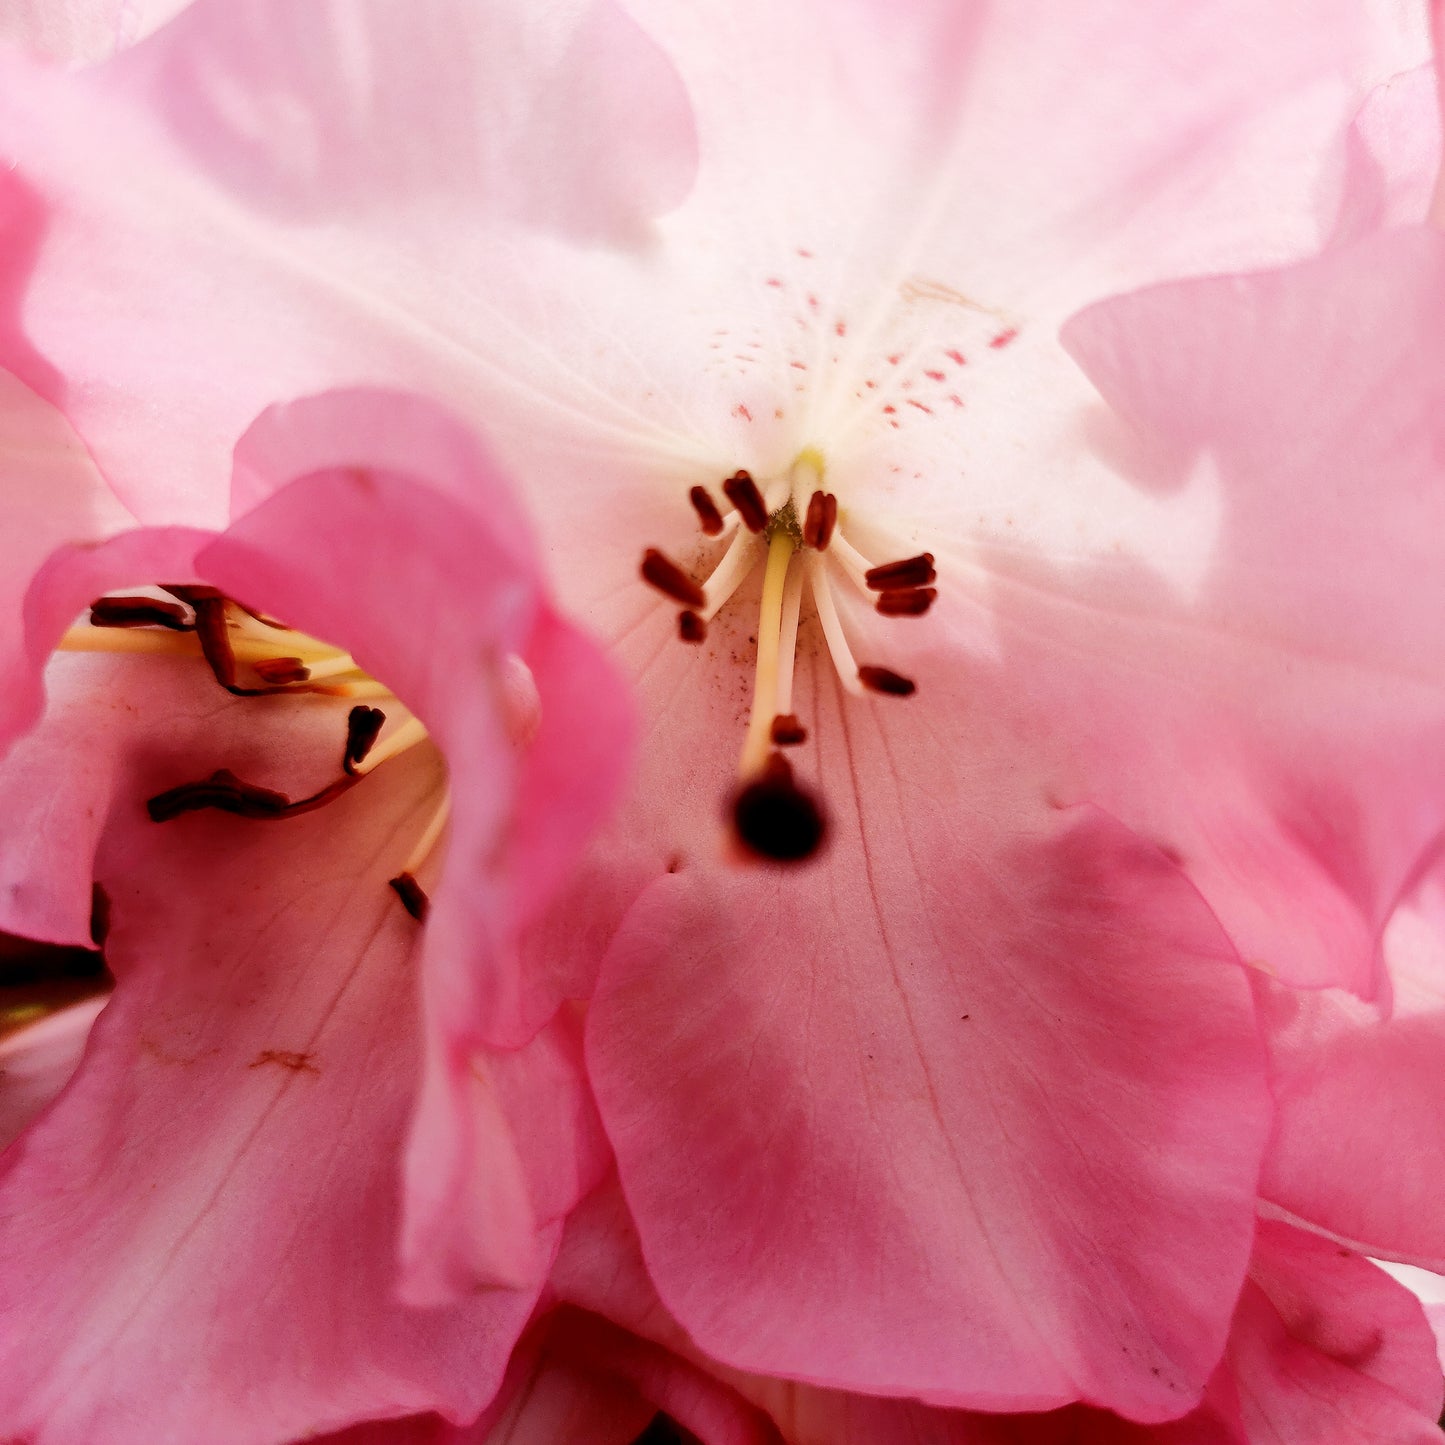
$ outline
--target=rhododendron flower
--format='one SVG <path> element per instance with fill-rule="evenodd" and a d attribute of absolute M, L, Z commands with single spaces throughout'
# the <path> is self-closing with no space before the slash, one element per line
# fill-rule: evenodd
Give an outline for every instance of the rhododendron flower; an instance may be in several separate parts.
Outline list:
<path fill-rule="evenodd" d="M 573 86 L 578 50 L 522 47 L 522 84 L 459 6 L 199 0 L 171 26 L 110 65 L 69 77 L 14 59 L 0 78 L 0 141 L 11 157 L 12 251 L 29 262 L 0 358 L 66 410 L 127 502 L 148 523 L 219 523 L 229 442 L 277 394 L 368 381 L 420 387 L 481 424 L 531 498 L 565 601 L 603 633 L 636 682 L 647 724 L 631 799 L 514 970 L 491 975 L 467 1023 L 494 1045 L 521 1046 L 585 994 L 588 1071 L 656 1294 L 696 1348 L 729 1370 L 938 1406 L 1042 1411 L 1078 1400 L 1150 1424 L 1188 1414 L 1216 1376 L 1256 1240 L 1256 1187 L 1272 1102 L 1242 953 L 1289 985 L 1374 987 L 1381 920 L 1441 817 L 1418 799 L 1439 699 L 1398 684 L 1431 638 L 1409 627 L 1382 650 L 1377 573 L 1345 610 L 1328 593 L 1377 519 L 1341 481 L 1347 521 L 1320 507 L 1311 428 L 1336 378 L 1322 377 L 1313 405 L 1195 422 L 1169 386 L 1194 367 L 1237 388 L 1287 384 L 1301 359 L 1288 326 L 1254 360 L 1201 310 L 1137 326 L 1128 307 L 1068 316 L 1105 295 L 1183 273 L 1267 265 L 1315 253 L 1339 228 L 1344 120 L 1359 99 L 1369 22 L 1354 5 L 1171 7 L 829 3 L 586 8 L 585 54 L 608 59 L 596 86 Z M 265 504 L 277 473 L 243 467 L 231 506 Z M 504 97 L 495 129 L 477 123 L 478 93 Z"/>
<path fill-rule="evenodd" d="M 245 436 L 236 465 L 277 485 L 271 499 L 223 533 L 135 528 L 54 551 L 29 586 L 25 640 L 34 662 L 6 676 L 13 717 L 38 695 L 39 665 L 58 640 L 66 650 L 47 670 L 48 710 L 0 766 L 7 817 L 0 867 L 7 925 L 62 942 L 99 937 L 118 985 L 63 1096 L 7 1151 L 0 1189 L 7 1277 L 0 1295 L 0 1415 L 8 1432 L 51 1443 L 150 1438 L 271 1441 L 419 1408 L 472 1419 L 494 1394 L 544 1278 L 562 1216 L 605 1167 L 605 1149 L 581 1079 L 578 1022 L 561 1015 L 520 1051 L 487 1051 L 470 1022 L 493 977 L 515 966 L 515 943 L 617 787 L 628 724 L 620 687 L 593 647 L 557 618 L 541 594 L 527 530 L 492 463 L 454 421 L 415 400 L 383 393 L 336 393 L 269 412 Z M 98 477 L 43 404 L 11 383 L 5 411 L 9 484 L 22 492 L 49 479 L 104 501 Z M 465 1297 L 441 1309 L 406 1309 L 398 1290 L 423 1299 L 461 1283 Z M 66 627 L 95 598 L 89 625 Z M 167 593 L 125 589 L 155 579 Z"/>

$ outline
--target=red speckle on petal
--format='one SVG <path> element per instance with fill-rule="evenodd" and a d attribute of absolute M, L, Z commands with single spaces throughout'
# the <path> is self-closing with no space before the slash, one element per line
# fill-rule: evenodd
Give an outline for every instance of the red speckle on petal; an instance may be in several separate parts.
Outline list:
<path fill-rule="evenodd" d="M 896 406 L 887 403 L 882 409 L 885 415 L 891 415 L 895 414 L 897 410 Z"/>
<path fill-rule="evenodd" d="M 835 323 L 834 331 L 836 335 L 841 338 L 846 336 L 847 328 L 845 321 L 840 320 Z"/>
<path fill-rule="evenodd" d="M 963 407 L 964 403 L 960 397 L 956 394 L 950 394 L 948 400 L 957 407 Z"/>
<path fill-rule="evenodd" d="M 807 364 L 801 361 L 794 360 L 790 364 L 793 369 L 803 371 L 807 371 Z"/>
<path fill-rule="evenodd" d="M 753 419 L 750 410 L 745 404 L 740 403 L 733 408 L 733 415 L 749 422 Z"/>
<path fill-rule="evenodd" d="M 958 349 L 950 349 L 944 354 L 950 359 L 960 366 L 966 364 L 966 358 Z"/>
<path fill-rule="evenodd" d="M 932 408 L 915 399 L 909 398 L 907 404 L 929 414 L 933 414 Z"/>
<path fill-rule="evenodd" d="M 766 284 L 770 287 L 781 289 L 784 283 L 781 278 L 775 277 L 767 278 Z"/>
<path fill-rule="evenodd" d="M 946 375 L 943 371 L 933 370 L 928 370 L 923 374 L 930 379 L 936 381 L 941 382 L 946 379 Z"/>
<path fill-rule="evenodd" d="M 898 365 L 902 359 L 902 353 L 895 353 L 888 356 L 889 365 Z"/>
<path fill-rule="evenodd" d="M 989 344 L 992 349 L 1002 349 L 1011 343 L 1018 335 L 1018 328 L 1009 328 L 992 338 Z"/>
<path fill-rule="evenodd" d="M 796 254 L 805 259 L 813 259 L 814 253 L 804 248 L 797 248 Z"/>
<path fill-rule="evenodd" d="M 870 379 L 865 381 L 865 386 L 869 389 L 876 389 L 877 385 L 876 380 Z"/>

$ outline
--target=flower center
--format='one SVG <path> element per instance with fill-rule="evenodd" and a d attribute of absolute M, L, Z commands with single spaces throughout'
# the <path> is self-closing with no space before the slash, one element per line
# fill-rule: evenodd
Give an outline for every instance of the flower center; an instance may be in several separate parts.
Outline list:
<path fill-rule="evenodd" d="M 912 680 L 883 666 L 856 663 L 833 596 L 833 575 L 840 574 L 889 618 L 919 617 L 926 613 L 936 597 L 934 559 L 930 552 L 876 566 L 847 540 L 836 497 L 825 489 L 823 456 L 809 447 L 798 456 L 786 475 L 761 485 L 743 469 L 720 484 L 730 508 L 723 510 L 705 486 L 693 486 L 689 495 L 704 535 L 729 541 L 709 576 L 701 584 L 660 550 L 648 548 L 641 562 L 642 579 L 680 606 L 678 635 L 689 644 L 705 643 L 708 624 L 761 562 L 764 566 L 751 711 L 739 761 L 739 784 L 731 802 L 731 822 L 737 838 L 752 855 L 778 863 L 798 863 L 816 854 L 826 838 L 823 808 L 796 780 L 783 750 L 807 743 L 808 728 L 794 710 L 793 685 L 798 632 L 805 587 L 810 594 L 827 649 L 844 689 L 855 695 L 911 696 L 917 688 Z"/>
<path fill-rule="evenodd" d="M 428 740 L 426 727 L 346 652 L 250 610 L 208 586 L 167 585 L 148 593 L 103 596 L 93 603 L 87 621 L 70 629 L 59 644 L 62 650 L 182 655 L 202 658 L 221 687 L 240 699 L 296 693 L 358 700 L 349 712 L 337 775 L 314 792 L 298 799 L 244 780 L 223 767 L 201 780 L 182 782 L 148 799 L 146 807 L 153 822 L 164 823 L 190 812 L 212 809 L 255 820 L 271 821 L 307 813 L 334 801 L 377 767 Z M 446 791 L 399 874 L 389 881 L 409 914 L 424 921 L 430 903 L 415 875 L 439 841 L 448 819 L 451 795 Z"/>

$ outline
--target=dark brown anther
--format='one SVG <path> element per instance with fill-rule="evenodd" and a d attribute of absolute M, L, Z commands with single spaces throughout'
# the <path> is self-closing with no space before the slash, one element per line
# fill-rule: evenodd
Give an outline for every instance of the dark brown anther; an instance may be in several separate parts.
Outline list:
<path fill-rule="evenodd" d="M 685 643 L 700 644 L 706 640 L 707 632 L 707 624 L 703 618 L 691 610 L 685 610 L 679 614 L 678 623 L 679 636 Z"/>
<path fill-rule="evenodd" d="M 794 782 L 792 767 L 781 753 L 772 753 L 760 776 L 740 789 L 732 802 L 732 817 L 735 833 L 741 844 L 753 854 L 768 861 L 787 864 L 803 862 L 818 852 L 826 836 L 826 820 L 816 800 Z"/>
<path fill-rule="evenodd" d="M 705 605 L 705 595 L 701 586 L 677 565 L 656 549 L 649 548 L 645 551 L 640 570 L 642 576 L 649 584 L 683 606 L 694 609 L 702 609 Z"/>
<path fill-rule="evenodd" d="M 277 686 L 308 681 L 311 673 L 299 657 L 279 657 L 259 660 L 252 664 L 254 671 L 268 684 Z"/>
<path fill-rule="evenodd" d="M 921 616 L 928 611 L 937 595 L 935 587 L 910 589 L 897 589 L 882 592 L 878 597 L 875 605 L 878 612 L 884 616 L 897 617 Z"/>
<path fill-rule="evenodd" d="M 419 922 L 425 922 L 430 907 L 428 896 L 409 872 L 404 872 L 389 880 L 389 886 L 396 892 L 408 914 Z"/>
<path fill-rule="evenodd" d="M 779 715 L 774 717 L 771 725 L 770 736 L 773 743 L 780 746 L 790 746 L 804 743 L 807 738 L 807 730 L 795 714 Z"/>
<path fill-rule="evenodd" d="M 916 690 L 916 684 L 910 679 L 885 668 L 871 665 L 863 665 L 858 668 L 859 681 L 869 690 L 882 694 L 901 697 L 913 694 Z"/>
<path fill-rule="evenodd" d="M 297 815 L 315 810 L 334 800 L 354 784 L 358 778 L 348 775 L 311 796 L 292 802 L 284 794 L 245 782 L 223 768 L 205 780 L 180 785 L 152 797 L 146 804 L 150 818 L 156 822 L 167 822 L 186 813 L 211 809 L 257 820 L 268 820 Z"/>
<path fill-rule="evenodd" d="M 927 587 L 935 581 L 934 558 L 931 552 L 870 568 L 865 574 L 865 580 L 870 590 L 885 591 Z"/>
<path fill-rule="evenodd" d="M 702 531 L 708 536 L 717 536 L 723 531 L 724 523 L 720 512 L 707 489 L 699 484 L 691 488 L 689 495 L 690 501 L 698 516 Z"/>
<path fill-rule="evenodd" d="M 194 625 L 186 608 L 178 604 L 143 596 L 103 597 L 92 603 L 89 617 L 90 625 L 98 627 L 123 628 L 157 626 L 176 631 L 190 631 Z"/>
<path fill-rule="evenodd" d="M 837 500 L 833 494 L 815 490 L 810 499 L 803 527 L 803 539 L 806 545 L 820 551 L 828 547 L 836 524 L 837 512 Z"/>
<path fill-rule="evenodd" d="M 736 508 L 745 526 L 754 533 L 760 533 L 767 527 L 768 513 L 765 501 L 754 480 L 746 470 L 739 470 L 734 476 L 724 481 L 722 486 L 726 495 Z"/>
<path fill-rule="evenodd" d="M 363 705 L 353 706 L 348 716 L 347 735 L 342 767 L 349 774 L 354 774 L 355 767 L 363 761 L 370 752 L 385 721 L 386 714 L 381 710 Z"/>
<path fill-rule="evenodd" d="M 186 584 L 165 584 L 164 589 L 191 607 L 195 617 L 195 629 L 203 655 L 218 683 L 233 695 L 247 697 L 269 695 L 286 690 L 287 683 L 270 683 L 260 687 L 241 686 L 237 680 L 236 660 L 231 646 L 227 616 L 228 599 L 218 590 L 209 586 Z M 278 659 L 292 662 L 299 666 L 299 659 Z M 294 678 L 289 681 L 303 681 L 307 679 Z"/>

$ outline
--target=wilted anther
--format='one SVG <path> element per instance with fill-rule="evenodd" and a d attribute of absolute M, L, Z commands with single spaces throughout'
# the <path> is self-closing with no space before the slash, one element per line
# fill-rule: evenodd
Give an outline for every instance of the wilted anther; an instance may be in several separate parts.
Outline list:
<path fill-rule="evenodd" d="M 89 611 L 89 625 L 72 628 L 61 644 L 66 650 L 138 651 L 203 658 L 219 685 L 240 698 L 306 693 L 328 697 L 369 696 L 396 705 L 388 710 L 358 702 L 348 715 L 339 776 L 307 796 L 296 799 L 243 779 L 224 767 L 199 780 L 182 783 L 150 798 L 146 806 L 151 820 L 163 824 L 188 813 L 213 810 L 256 821 L 272 821 L 305 814 L 332 803 L 377 766 L 427 740 L 426 729 L 346 653 L 231 601 L 213 587 L 173 584 L 164 588 L 176 602 L 139 594 L 98 598 Z M 426 916 L 427 898 L 414 875 L 441 837 L 449 811 L 444 796 L 400 876 L 390 881 L 409 914 L 420 920 Z M 254 686 L 237 681 L 244 666 L 260 681 Z M 384 739 L 381 735 L 390 715 L 403 714 Z"/>
<path fill-rule="evenodd" d="M 833 598 L 830 562 L 887 618 L 922 617 L 937 597 L 933 554 L 924 553 L 876 566 L 843 535 L 838 498 L 822 486 L 824 458 L 811 448 L 800 454 L 785 475 L 761 484 L 743 468 L 720 483 L 733 509 L 721 513 L 707 488 L 696 484 L 687 495 L 705 536 L 731 538 L 703 583 L 655 547 L 645 550 L 640 573 L 651 586 L 679 605 L 678 634 L 686 643 L 703 644 L 709 622 L 765 556 L 751 715 L 740 758 L 738 788 L 728 804 L 734 833 L 751 855 L 779 863 L 797 863 L 815 855 L 826 837 L 824 812 L 775 748 L 801 746 L 809 737 L 807 726 L 793 711 L 794 670 L 804 586 L 808 585 L 825 644 L 844 688 L 855 695 L 910 696 L 916 689 L 913 681 L 886 667 L 856 663 Z"/>

